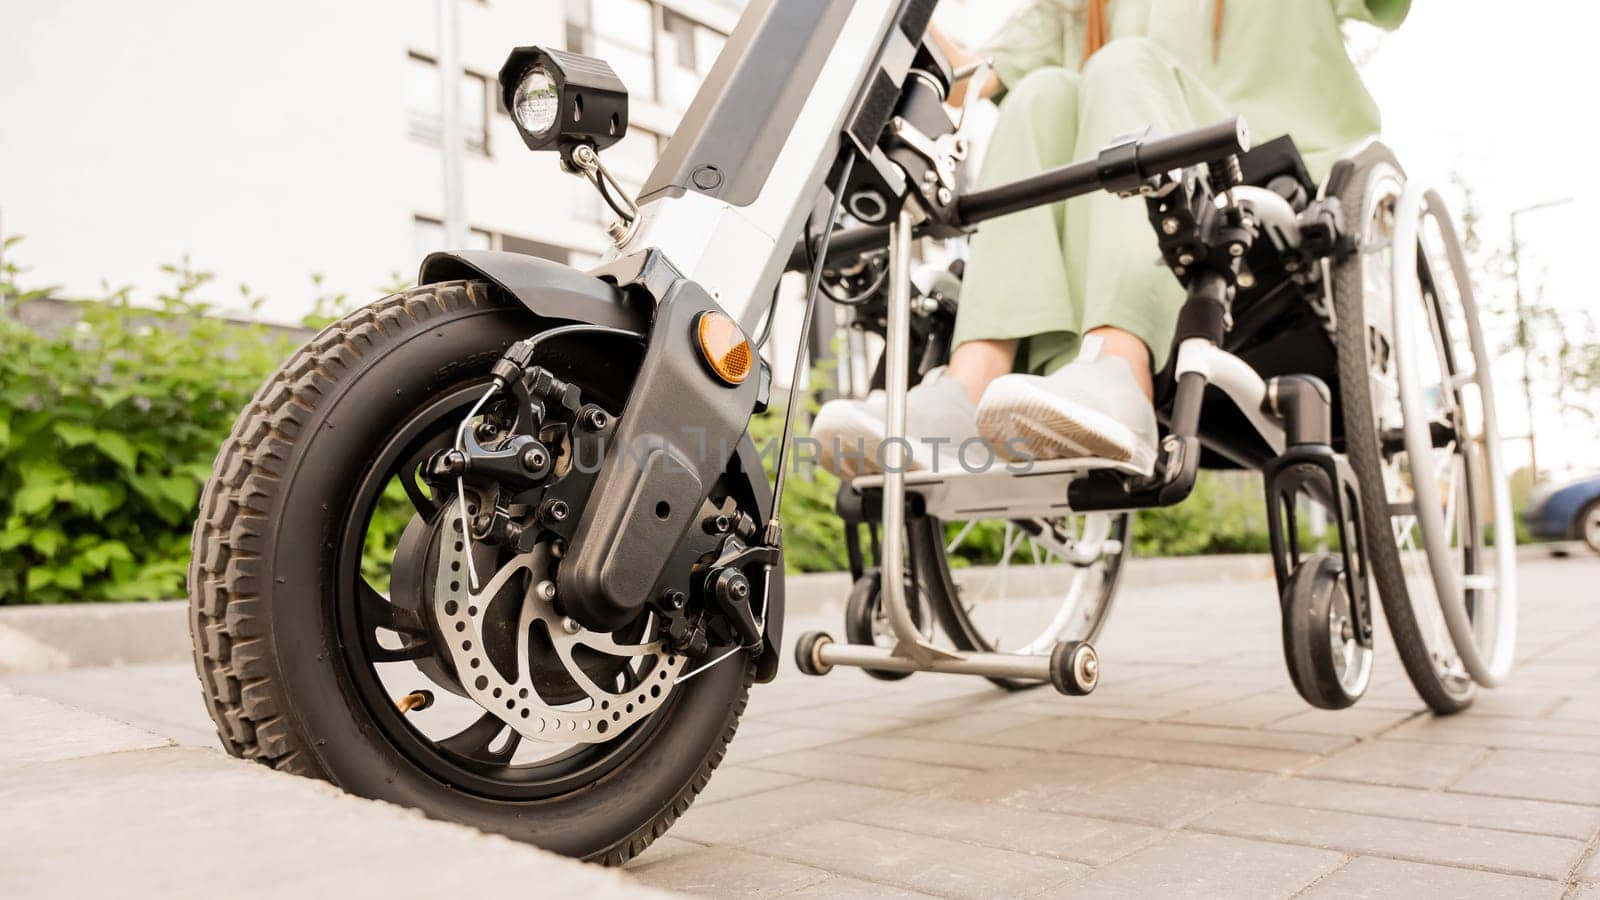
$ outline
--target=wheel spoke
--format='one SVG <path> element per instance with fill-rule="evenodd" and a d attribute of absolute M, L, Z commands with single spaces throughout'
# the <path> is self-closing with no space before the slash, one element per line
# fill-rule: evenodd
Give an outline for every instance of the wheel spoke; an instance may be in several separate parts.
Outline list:
<path fill-rule="evenodd" d="M 494 714 L 486 712 L 481 718 L 460 732 L 438 742 L 439 747 L 455 754 L 479 761 L 502 765 L 510 761 L 522 738 L 514 729 L 502 748 L 491 749 L 498 737 L 509 727 Z"/>
<path fill-rule="evenodd" d="M 418 659 L 433 655 L 432 643 L 419 613 L 391 603 L 362 578 L 358 586 L 359 598 L 359 615 L 369 657 L 373 662 L 393 662 Z M 380 643 L 378 633 L 379 629 L 396 633 L 399 638 L 400 647 L 387 647 Z"/>
<path fill-rule="evenodd" d="M 966 537 L 973 529 L 977 523 L 977 520 L 969 520 L 958 532 L 954 538 L 945 546 L 946 553 L 952 553 L 960 546 Z"/>
<path fill-rule="evenodd" d="M 420 447 L 396 468 L 396 475 L 409 501 L 417 512 L 425 519 L 431 520 L 440 508 L 440 504 L 433 496 L 430 490 L 420 483 L 417 476 L 418 471 L 435 452 L 448 446 L 448 436 L 439 436 Z"/>

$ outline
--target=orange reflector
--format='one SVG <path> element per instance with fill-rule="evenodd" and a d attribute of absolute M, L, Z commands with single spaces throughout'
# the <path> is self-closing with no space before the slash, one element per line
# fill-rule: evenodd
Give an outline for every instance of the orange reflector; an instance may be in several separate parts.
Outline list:
<path fill-rule="evenodd" d="M 698 341 L 704 358 L 717 376 L 730 385 L 742 384 L 751 372 L 754 362 L 754 353 L 744 334 L 736 322 L 725 314 L 713 311 L 702 312 L 697 321 Z"/>

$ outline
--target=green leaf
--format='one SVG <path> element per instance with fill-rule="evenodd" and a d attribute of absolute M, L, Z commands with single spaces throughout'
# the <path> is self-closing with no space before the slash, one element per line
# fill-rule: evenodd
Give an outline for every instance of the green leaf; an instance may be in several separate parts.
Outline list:
<path fill-rule="evenodd" d="M 26 581 L 26 588 L 29 593 L 35 592 L 52 584 L 54 580 L 54 570 L 44 567 L 35 567 L 29 569 Z"/>
<path fill-rule="evenodd" d="M 21 514 L 31 516 L 42 512 L 51 507 L 55 500 L 57 484 L 43 481 L 29 481 L 13 496 L 13 506 Z"/>
<path fill-rule="evenodd" d="M 98 484 L 86 483 L 78 483 L 71 486 L 70 502 L 90 515 L 97 521 L 101 521 L 120 506 L 125 498 L 126 492 L 119 484 L 113 483 Z"/>
<path fill-rule="evenodd" d="M 124 542 L 113 540 L 108 540 L 95 545 L 84 551 L 79 558 L 93 571 L 104 571 L 113 561 L 132 562 L 134 557 Z"/>
<path fill-rule="evenodd" d="M 94 441 L 96 447 L 105 455 L 113 460 L 123 469 L 130 472 L 136 468 L 138 453 L 133 444 L 120 433 L 109 431 L 100 431 L 95 434 Z"/>
<path fill-rule="evenodd" d="M 52 429 L 58 437 L 70 447 L 78 447 L 92 442 L 95 438 L 96 432 L 93 428 L 80 424 L 68 421 L 58 421 L 53 424 Z"/>
<path fill-rule="evenodd" d="M 54 557 L 65 540 L 65 535 L 57 528 L 42 528 L 34 531 L 29 542 L 33 548 L 42 556 L 47 558 Z"/>
<path fill-rule="evenodd" d="M 10 523 L 0 534 L 0 550 L 11 550 L 28 543 L 32 533 L 32 529 L 20 523 Z"/>
<path fill-rule="evenodd" d="M 9 447 L 11 442 L 11 430 L 9 410 L 5 410 L 3 415 L 0 415 L 0 451 Z"/>

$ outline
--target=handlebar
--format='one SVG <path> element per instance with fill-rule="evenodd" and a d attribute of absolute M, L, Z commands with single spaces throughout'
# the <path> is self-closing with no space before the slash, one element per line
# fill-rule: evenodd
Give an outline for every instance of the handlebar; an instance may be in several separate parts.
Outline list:
<path fill-rule="evenodd" d="M 1061 166 L 1021 180 L 963 196 L 956 202 L 955 224 L 965 228 L 996 217 L 1069 199 L 1099 190 L 1120 190 L 1167 171 L 1199 165 L 1246 152 L 1250 147 L 1249 129 L 1241 116 L 1167 137 L 1117 144 L 1102 151 L 1097 158 Z M 841 230 L 830 236 L 828 261 L 843 259 L 887 244 L 887 226 L 867 226 Z M 806 268 L 810 255 L 802 241 L 792 252 L 788 262 L 788 270 Z"/>

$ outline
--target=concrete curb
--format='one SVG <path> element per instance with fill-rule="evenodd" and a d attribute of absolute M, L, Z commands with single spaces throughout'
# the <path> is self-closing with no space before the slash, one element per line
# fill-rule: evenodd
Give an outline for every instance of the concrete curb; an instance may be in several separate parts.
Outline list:
<path fill-rule="evenodd" d="M 128 604 L 68 604 L 49 606 L 0 607 L 0 674 L 181 661 L 191 658 L 185 600 Z M 1125 570 L 1123 585 L 1130 588 L 1173 587 L 1202 583 L 1258 581 L 1272 579 L 1271 558 L 1264 554 L 1132 559 Z M 786 592 L 789 615 L 841 615 L 852 583 L 847 572 L 831 572 L 789 576 Z M 1519 547 L 1520 559 L 1545 559 L 1562 549 L 1584 558 L 1588 550 L 1559 544 L 1535 544 Z"/>
<path fill-rule="evenodd" d="M 639 884 L 623 872 L 585 864 L 462 825 L 425 819 L 418 811 L 341 793 L 332 785 L 279 773 L 208 750 L 178 747 L 163 737 L 77 708 L 0 689 L 0 794 L 7 798 L 0 815 L 7 846 L 0 872 L 0 894 L 13 899 L 77 896 L 193 896 L 226 892 L 230 897 L 339 896 L 435 897 L 484 895 L 508 884 L 531 885 L 536 895 L 659 899 L 675 895 Z M 85 855 L 86 843 L 94 847 L 91 865 Z"/>

